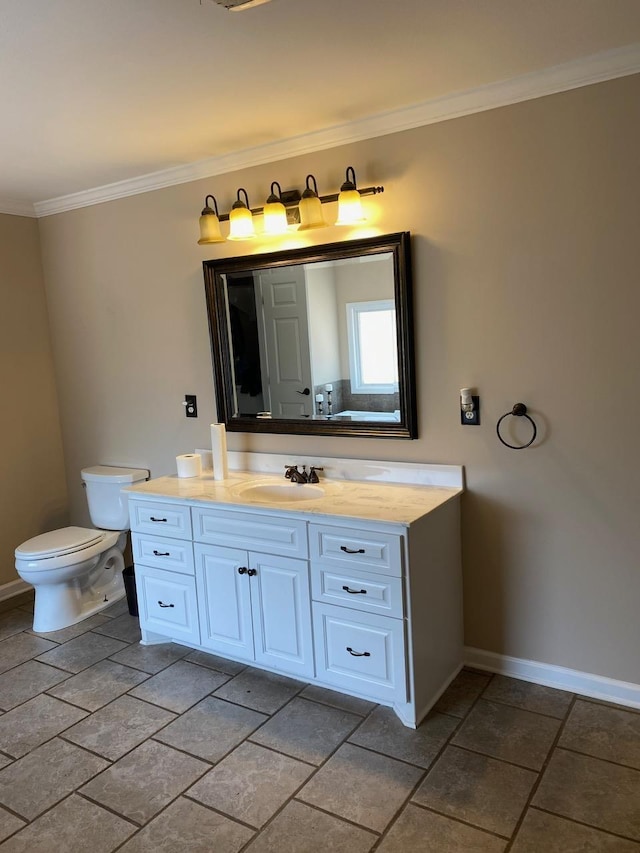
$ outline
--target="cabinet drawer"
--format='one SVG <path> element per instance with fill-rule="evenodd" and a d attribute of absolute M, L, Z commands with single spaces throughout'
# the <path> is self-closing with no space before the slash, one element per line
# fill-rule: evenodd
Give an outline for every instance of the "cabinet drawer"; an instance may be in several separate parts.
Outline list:
<path fill-rule="evenodd" d="M 407 697 L 405 662 L 404 621 L 340 607 L 313 602 L 313 617 L 316 654 L 316 674 L 320 681 L 375 698 L 405 702 Z"/>
<path fill-rule="evenodd" d="M 188 541 L 144 534 L 133 532 L 132 537 L 133 554 L 135 564 L 155 567 L 190 575 L 194 575 L 194 564 L 192 543 Z"/>
<path fill-rule="evenodd" d="M 165 635 L 171 639 L 184 640 L 197 644 L 200 642 L 195 581 L 193 577 L 144 566 L 136 567 L 136 584 L 138 599 L 140 624 L 143 629 Z"/>
<path fill-rule="evenodd" d="M 254 513 L 214 510 L 202 507 L 192 507 L 194 540 L 198 542 L 221 545 L 227 547 L 241 547 L 250 550 L 295 557 L 307 558 L 308 552 L 306 533 L 306 523 L 300 520 Z"/>
<path fill-rule="evenodd" d="M 402 575 L 402 541 L 400 535 L 364 530 L 309 524 L 309 533 L 311 556 L 314 561 L 329 566 L 363 570 L 399 577 Z"/>
<path fill-rule="evenodd" d="M 402 578 L 352 571 L 333 570 L 313 563 L 311 572 L 312 582 L 312 594 L 315 601 L 349 607 L 401 619 L 403 615 Z"/>
<path fill-rule="evenodd" d="M 191 518 L 189 506 L 178 504 L 168 504 L 157 502 L 143 502 L 130 500 L 129 505 L 131 530 L 134 531 L 174 537 L 188 540 L 192 538 Z"/>

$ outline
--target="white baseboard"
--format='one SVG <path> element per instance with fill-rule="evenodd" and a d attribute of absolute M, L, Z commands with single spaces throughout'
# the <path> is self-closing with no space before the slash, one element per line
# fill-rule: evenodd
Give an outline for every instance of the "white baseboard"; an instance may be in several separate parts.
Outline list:
<path fill-rule="evenodd" d="M 0 585 L 0 602 L 19 595 L 32 589 L 31 585 L 21 579 L 16 579 L 16 580 Z"/>
<path fill-rule="evenodd" d="M 617 680 L 594 674 L 529 660 L 512 657 L 470 647 L 464 647 L 465 663 L 474 668 L 504 675 L 546 686 L 581 694 L 586 696 L 635 708 L 640 708 L 640 684 Z"/>

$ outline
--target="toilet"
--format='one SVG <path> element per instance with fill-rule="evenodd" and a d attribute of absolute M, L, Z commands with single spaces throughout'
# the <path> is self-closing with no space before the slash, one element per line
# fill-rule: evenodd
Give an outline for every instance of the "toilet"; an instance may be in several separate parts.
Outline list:
<path fill-rule="evenodd" d="M 129 527 L 128 502 L 121 490 L 124 486 L 148 479 L 150 473 L 146 469 L 106 466 L 96 466 L 82 469 L 81 475 L 86 493 L 91 519 L 96 528 L 66 527 L 36 536 L 21 544 L 15 551 L 15 567 L 20 577 L 35 588 L 35 598 L 33 631 L 40 633 L 56 631 L 74 624 L 102 610 L 122 598 L 125 594 L 122 572 L 124 568 L 123 552 L 126 544 Z"/>

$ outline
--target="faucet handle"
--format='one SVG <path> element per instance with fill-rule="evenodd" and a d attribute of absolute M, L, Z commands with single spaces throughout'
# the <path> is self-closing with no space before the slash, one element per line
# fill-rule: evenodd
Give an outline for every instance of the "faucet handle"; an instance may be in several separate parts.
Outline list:
<path fill-rule="evenodd" d="M 287 479 L 291 479 L 293 472 L 298 472 L 298 466 L 296 465 L 285 465 L 285 478 Z"/>
<path fill-rule="evenodd" d="M 319 483 L 319 478 L 317 474 L 318 471 L 324 471 L 324 468 L 322 467 L 311 466 L 309 471 L 308 482 L 311 483 Z"/>

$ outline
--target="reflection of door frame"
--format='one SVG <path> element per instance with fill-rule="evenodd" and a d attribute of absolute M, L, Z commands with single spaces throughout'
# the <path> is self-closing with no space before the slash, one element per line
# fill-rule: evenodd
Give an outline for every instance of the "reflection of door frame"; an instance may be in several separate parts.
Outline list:
<path fill-rule="evenodd" d="M 264 310 L 264 300 L 260 278 L 259 274 L 254 273 L 254 291 L 255 295 L 259 354 L 261 374 L 263 405 L 264 411 L 272 411 L 270 387 L 269 368 L 267 358 Z"/>
<path fill-rule="evenodd" d="M 306 278 L 302 266 L 289 266 L 261 271 L 256 274 L 256 280 L 259 284 L 262 306 L 265 363 L 265 374 L 268 378 L 268 396 L 273 417 L 311 417 L 314 412 L 314 400 L 312 392 L 312 376 L 306 293 Z M 297 344 L 296 359 L 301 377 L 286 384 L 277 382 L 277 370 L 276 361 L 282 350 L 277 335 L 277 319 L 298 321 L 295 326 Z M 275 303 L 273 297 L 273 286 L 280 284 L 291 284 L 295 291 L 295 300 L 282 307 L 283 315 L 278 318 L 270 309 Z M 283 415 L 281 406 L 299 407 L 299 412 L 290 411 Z M 297 396 L 304 388 L 309 388 L 309 394 Z M 262 364 L 262 346 L 261 348 L 261 368 Z"/>

